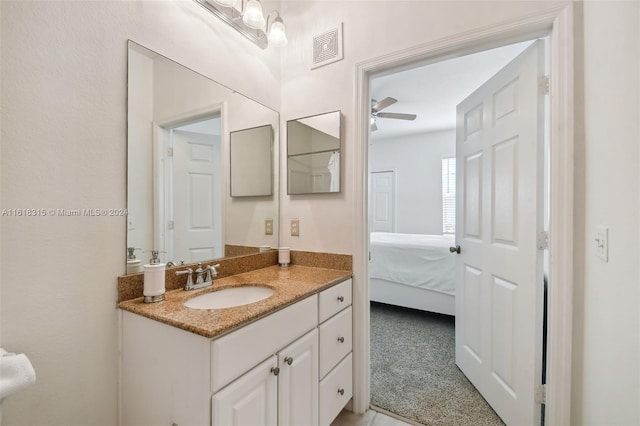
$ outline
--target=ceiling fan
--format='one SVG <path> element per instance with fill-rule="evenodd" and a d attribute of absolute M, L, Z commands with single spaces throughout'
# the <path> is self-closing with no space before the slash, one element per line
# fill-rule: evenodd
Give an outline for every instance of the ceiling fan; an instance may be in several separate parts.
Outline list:
<path fill-rule="evenodd" d="M 376 118 L 386 118 L 408 120 L 414 120 L 418 116 L 414 114 L 398 113 L 391 113 L 379 112 L 382 110 L 399 101 L 391 97 L 387 97 L 379 102 L 372 98 L 371 115 L 371 131 L 377 131 Z"/>

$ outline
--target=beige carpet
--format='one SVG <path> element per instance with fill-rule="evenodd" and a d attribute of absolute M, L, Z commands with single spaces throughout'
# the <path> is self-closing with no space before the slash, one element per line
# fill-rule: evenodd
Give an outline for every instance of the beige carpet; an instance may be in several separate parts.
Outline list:
<path fill-rule="evenodd" d="M 455 333 L 453 317 L 375 303 L 371 303 L 371 404 L 425 425 L 454 426 L 505 425 L 455 365 Z"/>

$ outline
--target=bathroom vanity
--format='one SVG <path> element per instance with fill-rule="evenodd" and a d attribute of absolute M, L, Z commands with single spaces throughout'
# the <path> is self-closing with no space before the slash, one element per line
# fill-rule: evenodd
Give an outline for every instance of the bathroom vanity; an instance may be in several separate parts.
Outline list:
<path fill-rule="evenodd" d="M 138 299 L 120 303 L 123 310 L 122 337 L 122 387 L 121 416 L 123 425 L 272 425 L 329 425 L 352 397 L 352 282 L 350 272 L 299 266 L 284 268 L 274 266 L 217 280 L 212 288 L 193 292 L 177 290 L 167 292 L 166 301 L 155 304 L 144 304 Z M 217 310 L 197 310 L 184 307 L 184 300 L 217 289 L 257 283 L 275 289 L 273 296 L 252 304 Z"/>

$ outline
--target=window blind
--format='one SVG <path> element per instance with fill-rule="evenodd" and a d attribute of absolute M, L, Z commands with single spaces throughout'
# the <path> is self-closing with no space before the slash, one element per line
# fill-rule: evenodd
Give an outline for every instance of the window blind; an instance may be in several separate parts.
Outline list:
<path fill-rule="evenodd" d="M 455 207 L 456 175 L 456 160 L 454 156 L 453 158 L 442 158 L 442 206 L 443 228 L 443 233 L 448 234 L 455 233 Z"/>

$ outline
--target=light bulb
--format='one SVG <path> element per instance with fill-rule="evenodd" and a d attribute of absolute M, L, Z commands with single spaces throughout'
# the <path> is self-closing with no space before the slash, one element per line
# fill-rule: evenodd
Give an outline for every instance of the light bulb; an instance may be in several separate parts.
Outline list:
<path fill-rule="evenodd" d="M 250 0 L 247 4 L 242 18 L 244 23 L 249 27 L 253 29 L 264 29 L 266 23 L 262 11 L 262 6 L 258 0 Z"/>
<path fill-rule="evenodd" d="M 271 25 L 271 29 L 268 36 L 268 40 L 271 45 L 278 47 L 283 47 L 287 45 L 288 41 L 286 35 L 285 28 L 282 19 L 278 16 Z"/>

